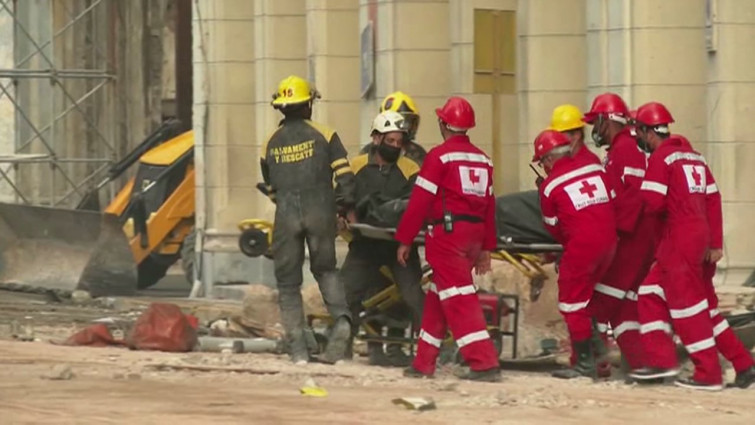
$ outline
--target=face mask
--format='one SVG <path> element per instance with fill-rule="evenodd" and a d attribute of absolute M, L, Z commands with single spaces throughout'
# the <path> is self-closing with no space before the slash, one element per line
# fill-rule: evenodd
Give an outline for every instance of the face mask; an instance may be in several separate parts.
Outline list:
<path fill-rule="evenodd" d="M 595 142 L 595 146 L 599 147 L 604 146 L 605 146 L 605 139 L 604 137 L 600 135 L 600 131 L 598 131 L 598 127 L 596 124 L 596 126 L 592 128 L 592 133 L 590 134 L 592 137 L 592 141 Z"/>
<path fill-rule="evenodd" d="M 605 138 L 601 135 L 599 130 L 603 122 L 602 118 L 598 118 L 598 120 L 592 129 L 591 137 L 597 147 L 605 146 Z"/>
<path fill-rule="evenodd" d="M 385 143 L 381 143 L 377 148 L 379 154 L 386 162 L 393 163 L 397 161 L 401 153 L 401 148 L 392 146 Z"/>
<path fill-rule="evenodd" d="M 648 143 L 645 142 L 642 138 L 638 137 L 636 137 L 637 145 L 641 151 L 648 153 L 652 153 L 652 151 Z"/>

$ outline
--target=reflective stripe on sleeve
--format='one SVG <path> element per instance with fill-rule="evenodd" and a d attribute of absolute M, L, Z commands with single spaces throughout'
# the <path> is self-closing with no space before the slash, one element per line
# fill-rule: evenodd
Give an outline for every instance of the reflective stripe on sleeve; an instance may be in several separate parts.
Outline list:
<path fill-rule="evenodd" d="M 425 177 L 418 176 L 416 179 L 415 184 L 420 187 L 433 194 L 434 195 L 437 193 L 438 187 L 436 184 L 424 178 Z"/>
<path fill-rule="evenodd" d="M 666 185 L 656 182 L 646 180 L 642 182 L 641 186 L 641 190 L 651 191 L 656 192 L 660 194 L 665 196 L 668 192 L 668 188 Z"/>

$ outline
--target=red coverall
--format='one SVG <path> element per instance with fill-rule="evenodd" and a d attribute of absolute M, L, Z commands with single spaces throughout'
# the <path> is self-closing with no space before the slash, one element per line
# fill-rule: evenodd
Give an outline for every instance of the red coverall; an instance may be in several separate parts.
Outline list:
<path fill-rule="evenodd" d="M 655 215 L 642 214 L 643 205 L 640 189 L 647 165 L 647 155 L 638 148 L 635 138 L 631 136 L 629 129 L 625 128 L 614 137 L 607 152 L 605 168 L 611 188 L 615 191 L 614 207 L 619 238 L 615 256 L 611 265 L 603 279 L 595 288 L 595 293 L 590 305 L 595 313 L 599 329 L 604 330 L 609 322 L 617 342 L 627 362 L 632 369 L 643 368 L 643 353 L 639 335 L 640 327 L 637 310 L 637 291 L 640 284 L 647 274 L 654 259 L 658 221 Z"/>
<path fill-rule="evenodd" d="M 722 372 L 718 359 L 709 299 L 711 289 L 703 276 L 703 261 L 708 248 L 721 248 L 722 238 L 709 226 L 709 220 L 715 223 L 713 227 L 720 227 L 720 198 L 713 177 L 702 156 L 694 150 L 683 136 L 672 135 L 653 152 L 649 159 L 645 179 L 641 186 L 646 212 L 660 214 L 662 218 L 660 241 L 656 253 L 656 261 L 638 290 L 639 298 L 638 307 L 646 366 L 663 369 L 674 369 L 678 363 L 674 342 L 671 337 L 671 322 L 675 333 L 679 336 L 695 366 L 694 381 L 704 384 L 717 385 L 722 383 Z M 718 214 L 709 215 L 713 201 L 719 203 Z"/>
<path fill-rule="evenodd" d="M 558 160 L 540 188 L 540 201 L 545 227 L 564 248 L 559 270 L 559 309 L 563 316 L 569 331 L 572 343 L 591 339 L 592 313 L 588 308 L 595 287 L 607 270 L 613 258 L 617 241 L 614 215 L 609 184 L 602 166 L 593 162 L 586 156 L 574 156 Z"/>
<path fill-rule="evenodd" d="M 586 146 L 587 145 L 581 144 L 583 145 L 579 148 L 574 156 L 577 159 L 588 162 L 597 164 L 601 164 L 601 159 Z"/>
<path fill-rule="evenodd" d="M 440 346 L 449 328 L 470 370 L 481 371 L 497 368 L 499 364 L 497 353 L 486 329 L 486 324 L 471 273 L 482 250 L 494 251 L 498 243 L 495 222 L 495 199 L 493 193 L 493 169 L 491 159 L 472 144 L 467 136 L 456 135 L 428 152 L 418 176 L 406 210 L 398 227 L 395 238 L 403 244 L 410 246 L 426 220 L 431 223 L 425 238 L 426 258 L 433 270 L 433 282 L 426 297 L 417 351 L 413 364 L 414 369 L 424 374 L 434 373 Z M 452 232 L 446 233 L 442 221 L 444 209 L 452 214 L 476 221 L 454 221 Z"/>

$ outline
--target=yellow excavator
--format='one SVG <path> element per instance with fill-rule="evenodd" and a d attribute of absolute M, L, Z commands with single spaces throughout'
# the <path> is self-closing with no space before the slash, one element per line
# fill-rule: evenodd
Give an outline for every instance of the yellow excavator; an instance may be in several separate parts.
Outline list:
<path fill-rule="evenodd" d="M 191 283 L 194 279 L 194 218 L 195 208 L 194 131 L 180 132 L 180 121 L 171 120 L 164 123 L 127 156 L 111 166 L 107 176 L 87 194 L 74 210 L 40 206 L 0 203 L 0 288 L 30 292 L 51 292 L 64 297 L 76 290 L 86 290 L 93 296 L 128 295 L 157 283 L 180 258 L 184 272 Z M 136 162 L 138 166 L 135 174 L 101 212 L 98 193 L 101 188 L 120 177 Z"/>

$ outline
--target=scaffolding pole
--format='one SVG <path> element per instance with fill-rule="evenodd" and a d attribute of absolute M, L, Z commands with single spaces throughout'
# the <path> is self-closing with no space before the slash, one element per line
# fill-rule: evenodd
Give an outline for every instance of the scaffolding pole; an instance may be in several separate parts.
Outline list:
<path fill-rule="evenodd" d="M 15 139 L 12 151 L 6 147 L 0 153 L 0 164 L 8 164 L 0 169 L 0 184 L 7 184 L 14 194 L 16 202 L 50 206 L 74 206 L 107 169 L 117 156 L 119 144 L 115 140 L 115 103 L 110 99 L 116 81 L 113 32 L 116 4 L 111 0 L 0 0 L 0 18 L 13 26 L 13 68 L 0 67 L 0 104 L 8 101 L 16 115 L 13 120 Z"/>

